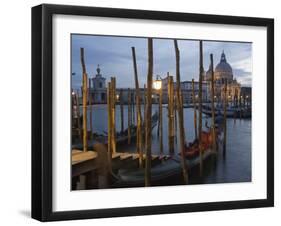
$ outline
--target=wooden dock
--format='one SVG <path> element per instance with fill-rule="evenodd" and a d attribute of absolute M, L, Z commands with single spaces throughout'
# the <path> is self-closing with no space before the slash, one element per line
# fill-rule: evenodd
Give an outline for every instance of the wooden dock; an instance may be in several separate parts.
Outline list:
<path fill-rule="evenodd" d="M 72 149 L 72 177 L 76 177 L 94 170 L 98 169 L 100 166 L 98 153 L 95 151 L 91 151 L 83 152 L 82 150 L 78 150 L 74 149 L 73 151 Z M 123 152 L 115 152 L 117 153 L 112 153 L 112 167 L 113 171 L 122 168 L 137 168 L 138 166 L 139 158 L 139 154 L 135 153 Z M 158 163 L 163 160 L 168 159 L 171 157 L 168 155 L 151 155 L 152 165 L 158 164 Z M 146 156 L 144 154 L 143 159 L 146 159 Z"/>

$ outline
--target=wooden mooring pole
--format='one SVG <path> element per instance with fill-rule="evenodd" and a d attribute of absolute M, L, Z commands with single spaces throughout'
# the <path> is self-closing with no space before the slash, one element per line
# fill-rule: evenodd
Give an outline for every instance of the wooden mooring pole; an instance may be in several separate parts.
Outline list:
<path fill-rule="evenodd" d="M 135 120 L 136 122 L 135 117 L 136 119 L 135 114 L 135 94 L 132 90 L 131 96 L 132 94 L 132 99 L 131 97 L 132 103 L 132 124 L 135 125 Z"/>
<path fill-rule="evenodd" d="M 225 79 L 224 86 L 224 123 L 223 128 L 224 126 L 224 132 L 223 147 L 223 154 L 225 157 L 226 149 L 226 144 L 227 128 L 227 116 L 226 112 L 227 106 L 227 98 L 228 100 L 227 95 L 227 79 Z"/>
<path fill-rule="evenodd" d="M 195 90 L 194 83 L 194 79 L 192 79 L 192 99 L 193 103 L 194 115 L 194 132 L 195 138 L 197 141 L 198 137 L 197 121 L 197 106 L 195 96 Z"/>
<path fill-rule="evenodd" d="M 107 135 L 108 137 L 107 145 L 108 151 L 108 155 L 109 169 L 112 169 L 112 163 L 111 165 L 112 155 L 112 144 L 111 140 L 112 140 L 111 136 L 112 132 L 111 131 L 112 120 L 111 107 L 111 98 L 112 86 L 111 82 L 108 82 L 107 91 L 107 105 L 108 123 Z"/>
<path fill-rule="evenodd" d="M 203 49 L 202 40 L 200 40 L 199 45 L 199 53 L 200 51 L 199 58 L 199 129 L 198 133 L 199 139 L 199 144 L 200 162 L 200 176 L 202 176 L 203 172 L 203 158 L 202 141 L 202 79 L 204 70 L 203 67 Z"/>
<path fill-rule="evenodd" d="M 115 77 L 111 77 L 111 90 L 112 88 L 111 95 L 111 115 L 112 113 L 111 120 L 111 124 L 112 122 L 111 127 L 112 132 L 111 137 L 112 149 L 112 153 L 116 153 L 116 119 L 115 115 L 116 109 L 116 79 Z"/>
<path fill-rule="evenodd" d="M 145 186 L 150 186 L 151 184 L 151 148 L 152 136 L 151 138 L 152 132 L 151 118 L 152 116 L 152 98 L 153 68 L 153 42 L 152 38 L 148 38 L 148 63 L 147 84 L 147 102 L 146 115 L 145 136 L 145 149 L 146 153 L 145 170 Z"/>
<path fill-rule="evenodd" d="M 127 102 L 128 108 L 128 114 L 127 118 L 128 122 L 128 129 L 127 127 L 128 135 L 128 144 L 132 143 L 131 142 L 131 115 L 132 117 L 131 110 L 131 91 L 132 90 L 128 89 L 128 98 Z"/>
<path fill-rule="evenodd" d="M 241 96 L 242 98 L 241 93 L 239 93 L 239 116 L 241 121 L 242 115 L 242 105 L 241 98 L 242 100 Z"/>
<path fill-rule="evenodd" d="M 137 152 L 139 155 L 139 167 L 143 167 L 143 158 L 142 141 L 142 137 L 143 139 L 142 132 L 142 120 L 141 111 L 140 94 L 138 78 L 138 75 L 136 59 L 135 49 L 136 48 L 132 47 L 132 52 L 134 71 L 135 84 L 136 92 L 136 102 L 137 120 Z"/>
<path fill-rule="evenodd" d="M 81 61 L 82 69 L 82 77 L 83 75 L 82 82 L 82 86 L 83 94 L 82 92 L 83 102 L 83 151 L 86 152 L 88 147 L 88 143 L 87 134 L 88 133 L 87 128 L 87 91 L 88 87 L 87 86 L 87 80 L 88 82 L 87 76 L 85 64 L 84 57 L 84 48 L 80 48 Z"/>
<path fill-rule="evenodd" d="M 144 84 L 143 100 L 143 106 L 144 104 L 143 109 L 143 117 L 144 115 L 143 121 L 143 125 L 145 128 L 146 120 L 146 105 L 147 101 L 146 88 L 146 84 Z"/>
<path fill-rule="evenodd" d="M 79 89 L 77 89 L 76 96 L 77 113 L 77 117 L 78 119 L 77 123 L 79 134 L 79 142 L 80 140 L 82 144 L 83 141 L 82 136 L 83 132 L 81 126 L 81 121 L 79 120 L 81 120 L 80 116 L 81 118 L 80 109 L 80 100 L 79 93 Z"/>
<path fill-rule="evenodd" d="M 184 184 L 188 184 L 188 174 L 187 165 L 185 157 L 185 132 L 184 127 L 183 108 L 183 103 L 181 90 L 180 71 L 180 54 L 178 46 L 177 40 L 174 40 L 175 53 L 176 57 L 176 78 L 177 90 L 176 94 L 177 96 L 177 109 L 179 122 L 180 142 L 181 162 L 182 166 L 182 170 L 183 174 Z"/>
<path fill-rule="evenodd" d="M 123 103 L 124 105 L 123 100 L 123 89 L 120 89 L 119 98 L 120 107 L 120 111 L 121 123 L 120 121 L 121 125 L 121 132 L 123 135 L 124 131 L 124 108 Z"/>
<path fill-rule="evenodd" d="M 90 117 L 89 121 L 90 125 L 90 141 L 93 142 L 93 120 L 92 122 L 93 118 L 92 120 L 93 114 L 92 116 L 93 112 L 92 101 L 91 86 L 91 80 L 90 77 L 88 82 L 89 84 L 89 90 L 88 95 L 90 110 Z"/>
<path fill-rule="evenodd" d="M 178 127 L 177 112 L 177 96 L 175 93 L 174 104 L 174 138 L 176 145 L 177 143 Z"/>
<path fill-rule="evenodd" d="M 184 99 L 182 91 L 180 89 L 180 106 L 183 112 L 184 108 L 183 110 L 183 106 L 184 100 L 183 102 Z M 185 128 L 183 131 L 184 142 L 186 138 L 185 132 Z M 184 115 L 183 117 L 183 126 L 184 124 Z"/>
<path fill-rule="evenodd" d="M 217 149 L 216 144 L 216 140 L 215 123 L 215 112 L 214 97 L 215 93 L 214 95 L 214 78 L 213 61 L 213 54 L 210 54 L 211 70 L 211 97 L 212 113 L 212 147 L 215 152 Z"/>
<path fill-rule="evenodd" d="M 174 152 L 174 85 L 173 78 L 172 76 L 168 76 L 168 136 L 169 152 L 173 154 Z"/>
<path fill-rule="evenodd" d="M 160 150 L 160 155 L 164 154 L 163 153 L 163 120 L 162 105 L 163 93 L 162 86 L 159 91 L 159 134 Z"/>

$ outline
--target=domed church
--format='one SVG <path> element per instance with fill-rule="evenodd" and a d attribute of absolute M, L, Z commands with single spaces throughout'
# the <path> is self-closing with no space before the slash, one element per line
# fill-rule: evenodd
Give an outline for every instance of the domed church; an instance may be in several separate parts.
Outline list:
<path fill-rule="evenodd" d="M 241 86 L 234 77 L 231 65 L 227 62 L 225 52 L 224 54 L 224 50 L 221 55 L 221 57 L 220 61 L 216 66 L 214 72 L 215 93 L 215 98 L 218 100 L 224 98 L 224 86 L 226 80 L 227 82 L 227 89 L 228 101 L 233 101 L 233 102 L 237 101 L 240 96 Z M 204 80 L 211 83 L 211 79 L 212 74 L 211 69 L 211 65 L 206 73 L 205 78 Z M 211 84 L 209 86 L 211 90 Z"/>

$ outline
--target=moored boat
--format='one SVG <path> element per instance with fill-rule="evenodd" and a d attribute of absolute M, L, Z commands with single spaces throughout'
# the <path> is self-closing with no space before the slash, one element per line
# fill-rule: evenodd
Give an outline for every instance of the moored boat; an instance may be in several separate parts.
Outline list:
<path fill-rule="evenodd" d="M 151 168 L 151 183 L 154 184 L 161 181 L 169 178 L 173 176 L 176 176 L 181 174 L 182 170 L 180 159 L 179 157 L 175 158 L 171 158 Z M 117 184 L 136 185 L 141 185 L 144 183 L 145 175 L 145 170 L 146 169 L 143 168 L 139 169 L 120 169 L 118 172 L 118 179 Z M 186 161 L 188 169 L 191 170 L 200 164 L 200 157 L 198 156 L 196 157 L 191 159 L 187 158 Z M 207 160 L 210 156 L 216 154 L 210 149 L 206 150 L 205 150 L 202 156 L 203 161 Z"/>
<path fill-rule="evenodd" d="M 173 176 L 180 175 L 182 171 L 181 160 L 180 155 L 176 155 L 171 158 L 156 165 L 151 168 L 151 183 L 153 184 L 158 182 L 169 178 Z M 145 170 L 143 167 L 138 169 L 120 169 L 118 172 L 118 179 L 117 184 L 121 184 L 124 183 L 128 185 L 142 185 L 144 182 L 145 174 Z M 189 144 L 189 146 L 185 148 L 185 156 L 188 169 L 191 170 L 200 164 L 199 147 L 197 150 L 198 145 L 198 141 L 195 140 L 193 143 Z M 203 149 L 202 158 L 203 161 L 207 160 L 211 155 L 216 154 L 211 148 L 212 141 L 210 132 L 202 132 L 202 145 Z"/>
<path fill-rule="evenodd" d="M 246 108 L 232 107 L 228 107 L 226 110 L 226 116 L 229 118 L 251 118 L 251 108 Z M 208 105 L 203 105 L 202 108 L 202 113 L 207 114 L 205 115 L 211 116 L 212 114 L 212 110 L 210 106 Z M 216 107 L 214 112 L 215 116 L 223 115 L 224 111 L 225 110 L 221 107 Z"/>

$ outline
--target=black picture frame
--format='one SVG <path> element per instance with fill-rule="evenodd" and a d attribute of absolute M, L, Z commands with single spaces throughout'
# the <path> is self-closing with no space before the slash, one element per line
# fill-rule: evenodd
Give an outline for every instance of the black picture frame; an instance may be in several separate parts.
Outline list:
<path fill-rule="evenodd" d="M 124 9 L 58 5 L 43 4 L 32 8 L 32 218 L 42 221 L 48 221 L 113 217 L 156 214 L 178 213 L 183 212 L 237 209 L 248 208 L 269 207 L 274 205 L 274 20 L 265 18 L 209 15 L 171 12 L 151 11 Z M 86 210 L 77 210 L 61 212 L 53 212 L 52 207 L 52 110 L 52 19 L 54 14 L 75 15 L 119 18 L 146 19 L 168 21 L 173 21 L 235 25 L 259 26 L 267 28 L 267 198 L 263 199 L 242 201 L 232 201 L 189 204 L 176 204 L 156 206 L 121 208 Z"/>

